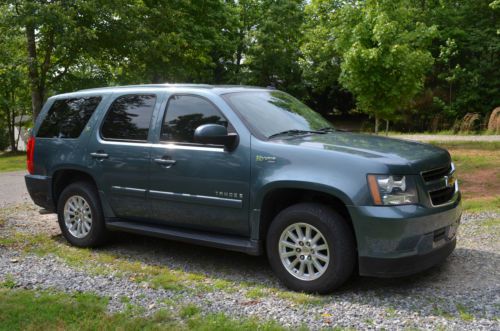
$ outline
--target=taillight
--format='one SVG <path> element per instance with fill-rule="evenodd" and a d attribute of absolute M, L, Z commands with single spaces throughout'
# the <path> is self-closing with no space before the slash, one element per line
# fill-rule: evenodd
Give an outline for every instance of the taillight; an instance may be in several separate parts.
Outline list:
<path fill-rule="evenodd" d="M 35 141 L 35 137 L 31 136 L 28 141 L 27 146 L 27 169 L 30 174 L 33 174 L 34 172 L 34 153 Z"/>

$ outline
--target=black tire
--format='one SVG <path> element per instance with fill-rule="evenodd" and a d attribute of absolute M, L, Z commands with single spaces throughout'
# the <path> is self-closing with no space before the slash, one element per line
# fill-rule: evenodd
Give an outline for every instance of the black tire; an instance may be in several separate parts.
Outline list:
<path fill-rule="evenodd" d="M 93 184 L 85 181 L 80 181 L 68 185 L 62 192 L 59 197 L 57 206 L 58 220 L 61 231 L 63 235 L 70 244 L 80 247 L 96 247 L 105 243 L 108 237 L 108 232 L 106 228 L 101 205 L 97 190 Z M 79 238 L 71 234 L 65 223 L 64 216 L 64 210 L 66 202 L 73 196 L 80 196 L 87 202 L 90 207 L 92 219 L 90 230 L 84 237 Z"/>
<path fill-rule="evenodd" d="M 266 248 L 269 261 L 272 268 L 279 279 L 290 289 L 297 291 L 312 293 L 328 293 L 340 287 L 352 274 L 356 264 L 356 249 L 354 235 L 346 220 L 339 214 L 329 207 L 318 203 L 301 203 L 287 208 L 280 212 L 270 225 L 267 235 Z M 280 257 L 279 244 L 282 233 L 290 226 L 296 223 L 305 223 L 311 225 L 321 232 L 328 246 L 330 258 L 327 266 L 319 278 L 311 280 L 302 280 L 293 275 L 284 265 Z"/>

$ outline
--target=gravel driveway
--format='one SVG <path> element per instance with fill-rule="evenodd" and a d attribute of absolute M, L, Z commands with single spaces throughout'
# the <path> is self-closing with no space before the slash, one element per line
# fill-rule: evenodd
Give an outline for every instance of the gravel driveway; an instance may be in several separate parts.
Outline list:
<path fill-rule="evenodd" d="M 315 330 L 327 327 L 340 327 L 360 329 L 383 329 L 398 330 L 406 328 L 464 330 L 500 330 L 500 261 L 499 224 L 490 220 L 500 218 L 499 213 L 464 214 L 459 234 L 457 249 L 444 264 L 415 276 L 397 279 L 381 279 L 354 277 L 341 291 L 325 296 L 310 296 L 303 302 L 290 296 L 273 275 L 265 258 L 144 237 L 117 233 L 109 245 L 93 252 L 100 255 L 113 256 L 112 264 L 121 261 L 139 264 L 143 267 L 162 266 L 185 273 L 200 274 L 207 278 L 180 290 L 153 287 L 148 281 L 138 282 L 121 273 L 96 273 L 72 264 L 52 254 L 31 254 L 17 246 L 0 245 L 0 281 L 13 280 L 18 288 L 39 289 L 52 289 L 68 292 L 91 292 L 110 299 L 109 312 L 124 311 L 129 303 L 145 308 L 145 314 L 151 314 L 160 309 L 174 310 L 183 305 L 194 304 L 206 313 L 222 312 L 233 318 L 254 316 L 264 320 L 272 319 L 287 327 L 305 326 Z M 3 208 L 0 213 L 0 238 L 10 238 L 15 233 L 27 235 L 41 235 L 49 241 L 70 249 L 60 235 L 55 215 L 38 215 L 38 208 L 30 203 L 17 204 L 25 200 L 22 189 L 13 187 L 22 181 L 22 173 L 0 176 L 0 197 L 12 200 L 2 201 Z M 14 200 L 13 189 L 21 195 L 15 204 L 6 202 Z M 216 286 L 217 282 L 231 285 L 224 287 Z M 200 292 L 199 285 L 206 285 Z"/>
<path fill-rule="evenodd" d="M 27 172 L 23 170 L 24 171 L 6 172 L 0 172 L 0 208 L 7 205 L 12 204 L 27 203 L 31 203 L 31 200 L 25 186 L 24 180 L 24 176 Z"/>

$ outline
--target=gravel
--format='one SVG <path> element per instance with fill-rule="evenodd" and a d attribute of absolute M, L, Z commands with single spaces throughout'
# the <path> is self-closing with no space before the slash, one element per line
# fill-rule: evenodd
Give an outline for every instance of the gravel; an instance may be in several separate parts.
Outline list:
<path fill-rule="evenodd" d="M 234 284 L 236 290 L 230 291 L 213 287 L 204 291 L 155 289 L 144 283 L 137 283 L 122 275 L 115 274 L 99 275 L 68 265 L 61 259 L 52 255 L 40 256 L 27 254 L 12 248 L 0 247 L 0 280 L 13 279 L 17 287 L 31 289 L 50 289 L 68 292 L 91 292 L 110 299 L 108 308 L 110 312 L 123 311 L 129 303 L 145 308 L 143 313 L 149 316 L 160 309 L 175 310 L 184 305 L 195 304 L 205 313 L 222 312 L 233 318 L 254 316 L 264 320 L 275 320 L 284 326 L 297 327 L 304 325 L 311 329 L 318 329 L 326 327 L 350 327 L 358 329 L 385 329 L 396 330 L 408 328 L 431 329 L 442 328 L 456 330 L 500 330 L 500 262 L 498 234 L 498 225 L 487 226 L 483 223 L 487 220 L 500 217 L 498 213 L 485 213 L 463 215 L 457 248 L 445 263 L 415 276 L 397 279 L 380 279 L 355 277 L 340 291 L 328 296 L 315 296 L 319 302 L 311 304 L 303 304 L 284 298 L 279 293 L 287 293 L 272 274 L 265 259 L 246 255 L 143 237 L 118 234 L 111 244 L 102 249 L 102 253 L 111 253 L 124 260 L 139 261 L 146 265 L 162 265 L 173 269 L 204 274 L 211 280 L 224 280 Z M 38 215 L 36 208 L 26 205 L 3 211 L 5 222 L 0 228 L 0 237 L 7 235 L 12 231 L 37 234 L 42 233 L 60 238 L 55 215 Z M 252 298 L 246 293 L 255 286 L 245 286 L 244 281 L 259 284 L 265 295 Z"/>

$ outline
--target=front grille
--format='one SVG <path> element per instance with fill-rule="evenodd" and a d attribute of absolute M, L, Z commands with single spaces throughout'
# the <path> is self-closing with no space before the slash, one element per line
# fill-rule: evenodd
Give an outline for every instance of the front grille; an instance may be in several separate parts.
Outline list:
<path fill-rule="evenodd" d="M 429 182 L 443 178 L 443 177 L 448 175 L 452 170 L 451 164 L 447 165 L 447 166 L 432 170 L 423 172 L 422 176 L 425 182 Z"/>
<path fill-rule="evenodd" d="M 450 186 L 452 187 L 448 187 L 434 191 L 430 192 L 430 197 L 433 205 L 435 206 L 443 204 L 451 200 L 455 192 L 455 186 Z"/>

